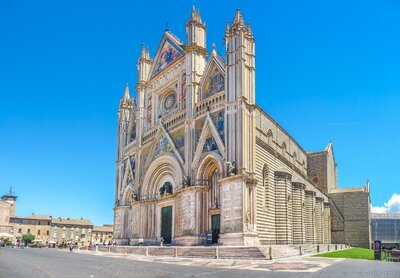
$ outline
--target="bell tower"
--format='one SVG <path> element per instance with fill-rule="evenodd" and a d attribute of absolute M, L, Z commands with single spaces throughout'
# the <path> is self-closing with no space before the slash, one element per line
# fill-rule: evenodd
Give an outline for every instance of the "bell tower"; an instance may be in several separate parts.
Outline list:
<path fill-rule="evenodd" d="M 206 26 L 201 17 L 200 12 L 193 7 L 191 13 L 190 17 L 186 24 L 186 38 L 185 59 L 186 91 L 186 107 L 187 109 L 185 127 L 185 136 L 186 140 L 185 149 L 185 176 L 191 176 L 191 165 L 195 146 L 194 141 L 195 128 L 194 127 L 193 114 L 194 108 L 198 100 L 200 88 L 200 81 L 205 69 L 206 63 L 206 57 L 208 53 L 206 49 Z"/>
<path fill-rule="evenodd" d="M 246 25 L 239 9 L 236 12 L 231 27 L 227 22 L 225 35 L 226 53 L 226 78 L 225 82 L 227 107 L 227 123 L 225 132 L 227 143 L 227 161 L 236 161 L 239 173 L 246 172 L 252 173 L 254 170 L 254 149 L 255 141 L 253 112 L 255 103 L 255 43 L 250 25 Z"/>

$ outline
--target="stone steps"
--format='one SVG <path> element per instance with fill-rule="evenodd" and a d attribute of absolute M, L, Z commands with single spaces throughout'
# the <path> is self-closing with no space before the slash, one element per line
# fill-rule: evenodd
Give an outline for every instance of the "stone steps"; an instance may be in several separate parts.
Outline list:
<path fill-rule="evenodd" d="M 266 259 L 266 257 L 263 252 L 262 253 L 258 247 L 219 247 L 218 250 L 218 257 L 222 259 Z"/>
<path fill-rule="evenodd" d="M 221 259 L 252 260 L 277 259 L 320 253 L 348 248 L 346 245 L 322 244 L 304 244 L 302 245 L 277 245 L 245 247 L 239 246 L 218 246 L 192 247 L 170 246 L 158 247 L 160 246 L 145 246 L 141 247 L 127 246 L 105 247 L 101 246 L 97 247 L 99 252 L 121 253 L 134 255 L 149 256 L 187 257 L 196 258 L 214 259 L 217 258 Z"/>
<path fill-rule="evenodd" d="M 215 258 L 216 254 L 215 247 L 205 247 L 201 248 L 179 248 L 177 249 L 178 253 L 178 256 L 186 257 L 203 258 Z"/>

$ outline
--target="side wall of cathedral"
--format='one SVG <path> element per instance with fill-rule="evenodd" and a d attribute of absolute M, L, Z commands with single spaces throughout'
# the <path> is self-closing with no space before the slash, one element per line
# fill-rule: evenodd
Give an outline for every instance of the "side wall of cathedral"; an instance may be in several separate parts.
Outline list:
<path fill-rule="evenodd" d="M 328 197 L 307 179 L 307 155 L 297 143 L 269 116 L 259 108 L 256 111 L 256 176 L 258 181 L 257 186 L 257 229 L 261 243 L 268 244 L 275 244 L 330 243 L 330 209 Z"/>

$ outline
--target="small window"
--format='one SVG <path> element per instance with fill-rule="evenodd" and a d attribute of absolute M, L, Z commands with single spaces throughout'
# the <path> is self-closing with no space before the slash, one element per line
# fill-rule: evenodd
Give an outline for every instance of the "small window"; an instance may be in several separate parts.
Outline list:
<path fill-rule="evenodd" d="M 38 230 L 37 233 L 37 235 L 40 235 L 40 230 Z"/>
<path fill-rule="evenodd" d="M 18 230 L 18 233 L 22 233 L 22 229 L 20 227 Z"/>
<path fill-rule="evenodd" d="M 27 229 L 27 233 L 30 234 L 31 233 L 31 229 Z"/>
<path fill-rule="evenodd" d="M 48 237 L 50 233 L 47 229 L 46 234 Z"/>
<path fill-rule="evenodd" d="M 319 182 L 319 178 L 318 177 L 314 177 L 312 181 L 313 181 L 313 183 L 317 184 Z"/>

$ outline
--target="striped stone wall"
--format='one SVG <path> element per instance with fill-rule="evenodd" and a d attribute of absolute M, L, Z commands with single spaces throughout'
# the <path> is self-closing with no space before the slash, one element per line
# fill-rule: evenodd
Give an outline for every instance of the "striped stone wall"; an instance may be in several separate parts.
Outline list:
<path fill-rule="evenodd" d="M 306 243 L 314 243 L 316 239 L 315 234 L 315 219 L 314 215 L 315 207 L 315 192 L 311 191 L 305 191 L 306 200 L 305 201 L 306 224 Z"/>
<path fill-rule="evenodd" d="M 285 172 L 275 172 L 275 179 L 276 197 L 275 195 L 276 203 L 276 212 L 275 216 L 276 224 L 276 244 L 290 244 L 293 242 L 292 219 L 292 196 L 291 175 Z"/>
<path fill-rule="evenodd" d="M 292 183 L 293 206 L 292 210 L 293 218 L 293 244 L 303 244 L 305 241 L 305 230 L 306 216 L 304 208 L 305 197 L 304 184 L 296 182 Z"/>
<path fill-rule="evenodd" d="M 323 243 L 323 220 L 322 216 L 323 212 L 323 199 L 319 197 L 316 198 L 315 215 L 315 223 L 316 239 L 316 243 Z"/>

